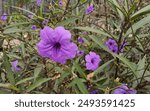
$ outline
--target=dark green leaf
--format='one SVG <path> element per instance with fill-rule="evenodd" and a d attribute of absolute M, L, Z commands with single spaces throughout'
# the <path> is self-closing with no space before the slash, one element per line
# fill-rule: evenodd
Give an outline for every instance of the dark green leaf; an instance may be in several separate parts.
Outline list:
<path fill-rule="evenodd" d="M 33 84 L 28 87 L 26 91 L 29 92 L 33 90 L 41 85 L 46 82 L 52 79 L 50 78 L 40 78 L 36 80 Z"/>
<path fill-rule="evenodd" d="M 11 68 L 11 64 L 10 64 L 8 56 L 5 54 L 5 51 L 4 53 L 4 60 L 3 64 L 7 74 L 7 77 L 10 83 L 14 85 L 15 83 L 14 73 L 12 72 Z"/>

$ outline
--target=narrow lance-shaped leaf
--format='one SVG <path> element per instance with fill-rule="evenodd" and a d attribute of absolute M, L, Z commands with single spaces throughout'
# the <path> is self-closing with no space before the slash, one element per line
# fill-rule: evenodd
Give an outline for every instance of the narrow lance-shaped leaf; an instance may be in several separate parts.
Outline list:
<path fill-rule="evenodd" d="M 33 79 L 35 78 L 33 77 L 28 77 L 30 78 L 26 78 L 21 80 L 16 83 L 16 85 L 18 85 L 24 83 Z"/>
<path fill-rule="evenodd" d="M 44 83 L 52 79 L 50 78 L 40 78 L 36 80 L 32 85 L 28 87 L 26 91 L 29 92 L 40 86 Z"/>
<path fill-rule="evenodd" d="M 133 20 L 143 15 L 145 15 L 149 13 L 150 13 L 150 5 L 148 5 L 146 6 L 135 13 L 131 16 L 132 21 Z"/>
<path fill-rule="evenodd" d="M 100 66 L 98 69 L 93 72 L 94 74 L 95 75 L 96 75 L 101 72 L 102 72 L 104 68 L 108 66 L 110 63 L 114 61 L 114 59 L 113 59 L 109 61 Z"/>
<path fill-rule="evenodd" d="M 64 26 L 70 24 L 68 23 L 73 23 L 78 19 L 80 18 L 70 18 L 68 19 L 67 19 L 58 23 L 57 26 Z"/>
<path fill-rule="evenodd" d="M 7 77 L 10 83 L 14 85 L 15 83 L 14 73 L 13 73 L 11 69 L 11 65 L 9 61 L 9 59 L 5 52 L 4 53 L 4 63 L 3 64 L 5 68 L 7 75 Z"/>
<path fill-rule="evenodd" d="M 19 92 L 20 90 L 16 87 L 13 85 L 9 83 L 4 83 L 6 84 L 0 83 L 0 88 L 5 88 L 11 90 L 13 90 Z"/>
<path fill-rule="evenodd" d="M 137 22 L 132 25 L 132 28 L 130 27 L 126 32 L 125 36 L 127 36 L 132 33 L 132 29 L 133 29 L 134 33 L 139 29 L 143 27 L 145 25 L 150 23 L 150 15 L 146 17 Z"/>
<path fill-rule="evenodd" d="M 80 58 L 79 58 L 73 63 L 73 67 L 72 70 L 75 70 L 76 69 L 78 73 L 79 73 L 81 77 L 86 78 L 86 75 L 84 74 L 84 70 L 80 67 L 79 62 Z"/>
<path fill-rule="evenodd" d="M 88 91 L 86 87 L 82 81 L 81 82 L 81 78 L 80 80 L 77 76 L 75 79 L 75 82 L 77 86 L 83 95 L 84 94 L 88 94 Z"/>
<path fill-rule="evenodd" d="M 110 3 L 115 6 L 116 9 L 122 21 L 123 20 L 124 20 L 125 13 L 120 6 L 120 5 L 117 0 L 109 0 Z M 123 14 L 123 12 L 124 12 L 124 13 Z"/>
<path fill-rule="evenodd" d="M 40 73 L 42 70 L 42 66 L 37 66 L 34 70 L 34 81 L 38 78 Z"/>
<path fill-rule="evenodd" d="M 143 59 L 139 60 L 138 65 L 137 63 L 136 73 L 138 78 L 140 78 L 141 78 L 145 70 L 146 56 L 144 56 Z M 140 83 L 140 79 L 139 80 Z"/>
<path fill-rule="evenodd" d="M 111 36 L 111 35 L 99 29 L 95 29 L 88 27 L 76 27 L 73 29 L 77 29 L 87 31 L 92 32 L 103 35 L 107 36 Z"/>

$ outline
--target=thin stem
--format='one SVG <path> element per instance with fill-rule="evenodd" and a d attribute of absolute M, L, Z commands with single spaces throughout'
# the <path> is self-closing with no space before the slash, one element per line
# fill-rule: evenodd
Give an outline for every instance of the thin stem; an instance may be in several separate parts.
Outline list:
<path fill-rule="evenodd" d="M 145 74 L 147 69 L 148 69 L 148 68 L 150 64 L 150 62 L 145 69 L 142 75 L 139 85 L 141 84 Z"/>

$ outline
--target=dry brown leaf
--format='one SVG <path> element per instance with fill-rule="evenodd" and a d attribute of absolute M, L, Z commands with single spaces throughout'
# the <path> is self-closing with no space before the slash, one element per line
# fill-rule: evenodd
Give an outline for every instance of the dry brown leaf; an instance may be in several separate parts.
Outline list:
<path fill-rule="evenodd" d="M 56 80 L 56 79 L 60 78 L 60 74 L 57 75 L 52 78 L 52 80 Z"/>
<path fill-rule="evenodd" d="M 87 75 L 86 79 L 89 81 L 94 77 L 94 73 L 91 73 Z"/>

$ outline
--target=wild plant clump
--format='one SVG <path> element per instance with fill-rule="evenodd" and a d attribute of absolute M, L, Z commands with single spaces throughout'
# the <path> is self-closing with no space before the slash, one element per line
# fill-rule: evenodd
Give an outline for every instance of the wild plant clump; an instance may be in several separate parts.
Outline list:
<path fill-rule="evenodd" d="M 0 5 L 2 8 L 0 11 L 0 84 L 0 93 L 26 93 L 39 94 L 43 93 L 52 94 L 138 94 L 150 94 L 150 15 L 150 1 L 142 0 L 94 0 L 20 0 L 16 1 L 10 0 L 5 0 Z"/>

